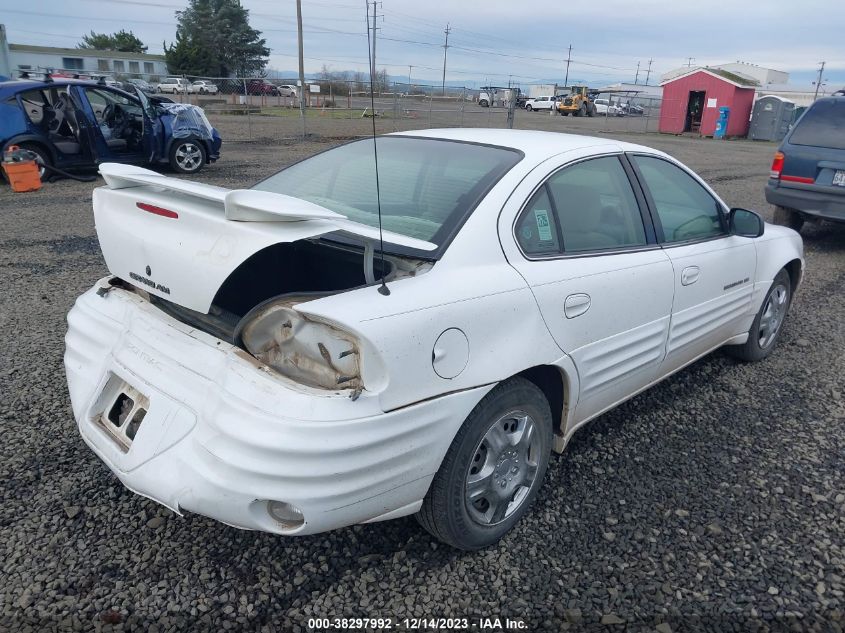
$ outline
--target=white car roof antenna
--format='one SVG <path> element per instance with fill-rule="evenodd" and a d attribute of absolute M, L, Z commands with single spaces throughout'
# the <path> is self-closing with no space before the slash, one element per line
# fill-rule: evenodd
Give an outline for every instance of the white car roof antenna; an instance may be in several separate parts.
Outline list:
<path fill-rule="evenodd" d="M 372 119 L 373 141 L 375 172 L 375 177 L 378 217 L 381 267 L 381 285 L 378 289 L 379 293 L 385 296 L 390 295 L 390 291 L 385 282 L 385 267 L 383 233 L 382 224 L 382 216 L 380 202 L 380 193 L 378 167 L 377 140 L 376 125 L 376 113 L 374 105 L 374 72 L 370 31 L 370 25 L 369 0 L 365 0 L 366 9 L 368 51 L 368 57 L 370 65 L 370 92 Z M 373 29 L 376 26 L 374 22 Z"/>

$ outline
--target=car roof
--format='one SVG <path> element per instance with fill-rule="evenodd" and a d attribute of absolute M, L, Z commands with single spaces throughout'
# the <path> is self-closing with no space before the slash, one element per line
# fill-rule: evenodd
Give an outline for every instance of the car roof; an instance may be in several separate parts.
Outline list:
<path fill-rule="evenodd" d="M 30 79 L 18 79 L 0 82 L 0 99 L 23 91 L 41 88 L 57 87 L 71 85 L 90 85 L 94 86 L 99 85 L 97 80 L 88 80 L 68 78 L 55 78 L 51 81 L 47 81 Z"/>
<path fill-rule="evenodd" d="M 581 135 L 542 131 L 480 128 L 451 128 L 449 129 L 434 129 L 400 132 L 389 135 L 411 136 L 485 144 L 518 150 L 537 162 L 564 152 L 592 147 L 613 145 L 619 147 L 621 151 L 639 151 L 663 156 L 663 152 L 645 146 L 619 141 L 614 139 Z"/>

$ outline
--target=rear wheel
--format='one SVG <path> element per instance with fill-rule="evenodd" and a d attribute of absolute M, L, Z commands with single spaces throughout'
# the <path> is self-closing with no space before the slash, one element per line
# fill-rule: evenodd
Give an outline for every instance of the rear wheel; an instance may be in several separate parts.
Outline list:
<path fill-rule="evenodd" d="M 548 463 L 552 440 L 552 422 L 549 404 L 539 387 L 518 376 L 502 383 L 486 395 L 472 411 L 456 435 L 432 483 L 417 517 L 422 526 L 435 537 L 454 547 L 465 550 L 476 550 L 493 544 L 512 528 L 526 512 L 541 485 Z"/>
<path fill-rule="evenodd" d="M 775 206 L 773 219 L 774 223 L 780 225 L 788 227 L 796 231 L 800 231 L 805 221 L 803 216 L 796 210 L 790 208 L 779 206 Z"/>
<path fill-rule="evenodd" d="M 36 162 L 38 164 L 40 177 L 43 181 L 47 172 L 46 167 L 52 164 L 51 158 L 49 153 L 43 146 L 32 143 L 21 143 L 19 148 L 25 149 L 36 154 L 37 155 Z"/>
<path fill-rule="evenodd" d="M 596 108 L 594 104 L 590 103 L 587 109 L 587 113 L 589 117 L 594 117 L 596 114 Z"/>
<path fill-rule="evenodd" d="M 791 301 L 791 280 L 787 271 L 783 268 L 776 276 L 750 329 L 748 339 L 745 344 L 725 347 L 729 354 L 741 360 L 752 362 L 764 359 L 771 353 L 780 337 L 782 326 L 788 312 Z"/>
<path fill-rule="evenodd" d="M 179 173 L 193 174 L 201 170 L 206 161 L 206 150 L 202 143 L 194 139 L 179 139 L 172 144 L 169 155 L 169 161 L 172 168 Z"/>

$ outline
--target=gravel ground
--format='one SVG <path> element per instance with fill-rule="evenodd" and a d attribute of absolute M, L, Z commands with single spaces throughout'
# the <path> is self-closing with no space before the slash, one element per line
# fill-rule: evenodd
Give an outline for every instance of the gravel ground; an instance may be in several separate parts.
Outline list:
<path fill-rule="evenodd" d="M 529 515 L 497 546 L 475 554 L 458 553 L 435 542 L 410 518 L 295 539 L 240 531 L 192 514 L 183 518 L 124 489 L 80 439 L 72 419 L 62 365 L 64 318 L 75 297 L 106 272 L 93 231 L 89 184 L 62 181 L 29 195 L 0 188 L 0 351 L 0 425 L 5 447 L 0 456 L 0 630 L 218 630 L 307 631 L 309 617 L 392 617 L 401 629 L 403 617 L 469 617 L 470 630 L 479 630 L 482 617 L 518 619 L 527 630 L 668 631 L 842 630 L 845 625 L 845 522 L 843 371 L 845 367 L 845 227 L 828 225 L 805 228 L 807 272 L 775 354 L 765 362 L 746 366 L 717 352 L 591 424 L 576 435 L 564 456 L 554 456 L 537 501 Z M 765 210 L 762 187 L 773 150 L 772 145 L 637 135 L 628 138 L 667 150 L 703 174 L 731 204 Z M 296 159 L 329 146 L 327 140 L 293 144 L 227 143 L 221 161 L 201 173 L 200 180 L 241 187 Z"/>

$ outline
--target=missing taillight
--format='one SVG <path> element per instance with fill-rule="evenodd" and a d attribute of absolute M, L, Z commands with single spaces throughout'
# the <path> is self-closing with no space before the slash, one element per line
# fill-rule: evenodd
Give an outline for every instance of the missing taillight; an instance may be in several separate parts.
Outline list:
<path fill-rule="evenodd" d="M 783 170 L 785 155 L 781 152 L 776 152 L 773 160 L 769 177 L 775 179 L 780 179 Z"/>

